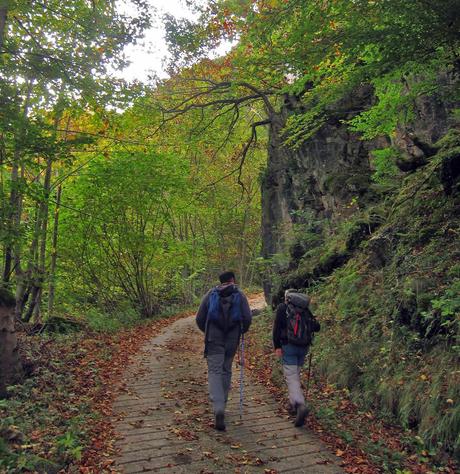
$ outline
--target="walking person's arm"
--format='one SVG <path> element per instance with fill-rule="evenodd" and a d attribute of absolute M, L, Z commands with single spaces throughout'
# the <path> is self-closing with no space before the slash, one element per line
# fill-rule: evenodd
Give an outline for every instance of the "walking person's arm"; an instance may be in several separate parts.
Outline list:
<path fill-rule="evenodd" d="M 277 306 L 276 314 L 273 326 L 273 334 L 272 334 L 274 350 L 276 355 L 280 358 L 282 355 L 282 342 L 281 340 L 286 321 L 285 322 L 286 316 L 286 306 L 283 302 Z"/>
<path fill-rule="evenodd" d="M 205 332 L 206 326 L 207 317 L 209 302 L 209 291 L 203 298 L 199 307 L 198 311 L 196 315 L 196 323 L 199 329 L 203 332 Z"/>
<path fill-rule="evenodd" d="M 245 333 L 248 331 L 252 321 L 252 313 L 246 296 L 242 293 L 241 296 L 241 302 L 242 324 L 242 332 Z"/>

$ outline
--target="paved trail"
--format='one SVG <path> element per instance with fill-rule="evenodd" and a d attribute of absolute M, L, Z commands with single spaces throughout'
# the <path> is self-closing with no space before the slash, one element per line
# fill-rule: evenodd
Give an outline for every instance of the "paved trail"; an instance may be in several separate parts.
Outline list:
<path fill-rule="evenodd" d="M 213 418 L 207 398 L 206 365 L 202 355 L 202 335 L 195 326 L 193 316 L 175 322 L 161 334 L 150 341 L 127 369 L 125 376 L 125 387 L 115 402 L 116 421 L 115 426 L 121 437 L 117 444 L 120 449 L 115 468 L 126 474 L 153 472 L 178 473 L 282 473 L 286 472 L 318 474 L 342 473 L 336 460 L 314 435 L 303 428 L 294 428 L 291 421 L 278 414 L 278 404 L 263 386 L 246 377 L 245 399 L 243 421 L 239 420 L 239 370 L 235 367 L 233 379 L 234 383 L 228 404 L 226 418 L 227 432 L 220 434 L 212 428 Z M 260 300 L 251 302 L 253 307 L 261 304 Z"/>

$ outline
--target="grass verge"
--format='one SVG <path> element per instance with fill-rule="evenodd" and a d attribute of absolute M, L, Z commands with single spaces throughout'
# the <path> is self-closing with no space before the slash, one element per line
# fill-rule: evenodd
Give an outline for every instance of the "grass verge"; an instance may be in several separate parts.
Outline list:
<path fill-rule="evenodd" d="M 342 465 L 346 472 L 364 474 L 378 473 L 415 474 L 443 473 L 454 474 L 458 468 L 454 460 L 428 449 L 422 439 L 413 431 L 397 425 L 394 419 L 382 417 L 352 396 L 348 389 L 342 389 L 331 383 L 317 370 L 313 346 L 312 376 L 309 386 L 308 398 L 311 411 L 307 426 L 318 434 L 342 460 Z M 280 363 L 273 355 L 271 336 L 273 317 L 271 311 L 267 310 L 254 319 L 248 340 L 247 355 L 247 365 L 255 377 L 275 394 L 283 408 L 288 401 Z M 303 385 L 307 387 L 307 372 L 306 367 L 303 372 Z"/>

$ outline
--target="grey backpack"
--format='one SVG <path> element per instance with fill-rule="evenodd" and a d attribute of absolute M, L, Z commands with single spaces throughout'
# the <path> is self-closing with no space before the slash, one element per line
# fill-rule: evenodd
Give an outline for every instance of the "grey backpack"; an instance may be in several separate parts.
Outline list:
<path fill-rule="evenodd" d="M 287 339 L 289 344 L 300 346 L 308 346 L 312 343 L 313 335 L 313 316 L 308 307 L 310 300 L 306 294 L 290 292 L 286 296 L 286 300 L 287 308 L 286 312 L 287 322 Z"/>

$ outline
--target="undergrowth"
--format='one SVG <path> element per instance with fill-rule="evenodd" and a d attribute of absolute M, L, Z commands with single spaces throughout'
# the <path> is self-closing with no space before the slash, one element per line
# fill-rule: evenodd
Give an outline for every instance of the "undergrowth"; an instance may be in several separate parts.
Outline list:
<path fill-rule="evenodd" d="M 315 344 L 316 373 L 327 384 L 345 392 L 357 407 L 400 427 L 411 441 L 406 453 L 421 453 L 422 460 L 440 467 L 447 457 L 460 458 L 460 291 L 460 203 L 458 185 L 445 169 L 458 154 L 460 133 L 453 131 L 437 144 L 439 152 L 431 158 L 427 165 L 406 176 L 396 175 L 393 166 L 383 169 L 379 161 L 374 183 L 385 186 L 385 193 L 380 194 L 380 200 L 356 211 L 332 230 L 325 226 L 321 229 L 321 241 L 297 259 L 294 269 L 278 277 L 280 283 L 274 298 L 277 303 L 286 287 L 305 288 L 313 298 L 314 309 L 322 324 L 322 330 Z M 383 156 L 388 159 L 388 154 L 377 154 L 377 161 Z"/>
<path fill-rule="evenodd" d="M 420 473 L 439 472 L 454 473 L 456 468 L 454 461 L 448 458 L 443 451 L 429 446 L 419 434 L 417 429 L 399 423 L 393 413 L 382 410 L 372 401 L 361 399 L 355 385 L 352 389 L 338 382 L 356 381 L 361 369 L 351 370 L 352 364 L 347 353 L 333 351 L 339 345 L 339 337 L 330 340 L 331 333 L 322 321 L 322 331 L 318 334 L 312 350 L 312 366 L 310 383 L 308 384 L 308 361 L 305 365 L 302 373 L 304 390 L 309 386 L 307 398 L 307 402 L 311 410 L 311 415 L 308 420 L 308 427 L 314 430 L 344 458 L 344 466 L 352 468 L 361 467 L 356 472 Z M 255 318 L 251 330 L 247 353 L 250 368 L 257 377 L 267 379 L 270 386 L 280 398 L 283 407 L 286 403 L 287 395 L 280 362 L 274 355 L 271 338 L 271 332 L 274 315 L 268 310 Z M 336 367 L 342 369 L 344 373 L 333 372 L 333 368 L 329 366 L 330 372 L 324 368 L 325 346 L 331 354 L 335 354 Z M 353 350 L 353 362 L 362 368 L 370 352 L 364 352 L 362 356 L 356 357 L 357 352 Z M 376 391 L 371 386 L 360 386 L 361 393 L 369 394 Z M 399 395 L 392 390 L 386 392 L 389 404 Z M 408 394 L 417 387 L 408 385 Z M 427 383 L 423 376 L 419 382 Z M 354 344 L 353 349 L 360 348 Z"/>
<path fill-rule="evenodd" d="M 185 313 L 177 314 L 177 308 L 172 308 L 156 319 L 145 320 L 129 314 L 124 319 L 115 314 L 107 315 L 95 310 L 89 312 L 86 318 L 75 318 L 83 324 L 77 326 L 67 325 L 65 317 L 53 328 L 66 329 L 64 334 L 50 332 L 46 325 L 41 333 L 29 336 L 24 332 L 19 332 L 21 356 L 28 374 L 22 384 L 9 387 L 9 398 L 0 401 L 0 472 L 8 474 L 24 472 L 34 472 L 50 474 L 60 472 L 77 472 L 82 465 L 87 472 L 110 472 L 113 452 L 112 428 L 108 418 L 111 414 L 111 406 L 115 387 L 132 354 L 136 353 L 142 343 L 155 335 L 163 327 Z M 171 312 L 175 309 L 176 315 Z"/>
<path fill-rule="evenodd" d="M 87 356 L 87 350 L 96 351 L 102 358 L 107 351 L 102 343 L 84 341 L 83 333 L 76 333 L 57 338 L 44 335 L 38 336 L 20 336 L 23 359 L 27 361 L 32 372 L 23 383 L 9 388 L 9 398 L 0 402 L 1 422 L 0 420 L 1 447 L 3 454 L 0 458 L 0 471 L 5 473 L 22 472 L 57 472 L 69 463 L 80 460 L 83 448 L 89 441 L 87 435 L 87 427 L 94 423 L 98 415 L 90 409 L 91 401 L 91 392 L 98 383 L 98 377 L 96 363 L 80 369 L 88 372 L 88 379 L 82 387 L 76 373 L 77 368 Z"/>

